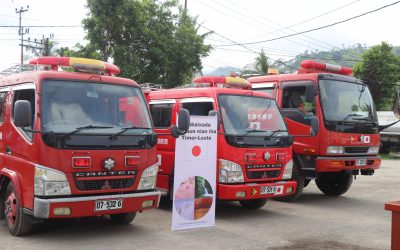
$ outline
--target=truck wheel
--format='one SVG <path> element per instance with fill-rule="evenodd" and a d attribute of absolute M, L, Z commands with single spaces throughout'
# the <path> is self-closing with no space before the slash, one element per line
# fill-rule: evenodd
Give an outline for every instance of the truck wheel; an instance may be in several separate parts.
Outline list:
<path fill-rule="evenodd" d="M 114 214 L 110 215 L 112 221 L 117 224 L 123 225 L 130 224 L 134 219 L 136 215 L 136 212 L 130 212 L 132 213 L 128 213 Z"/>
<path fill-rule="evenodd" d="M 241 206 L 247 209 L 258 209 L 262 207 L 266 204 L 267 200 L 268 199 L 254 199 L 252 200 L 241 200 L 238 202 L 242 205 Z"/>
<path fill-rule="evenodd" d="M 11 182 L 10 182 L 7 187 L 6 193 L 4 201 L 5 215 L 5 219 L 6 225 L 11 234 L 15 236 L 20 236 L 28 234 L 31 230 L 32 226 L 30 218 L 28 215 L 24 214 L 23 209 L 17 197 L 16 192 Z"/>
<path fill-rule="evenodd" d="M 346 172 L 342 171 L 344 172 L 334 173 L 320 173 L 317 175 L 316 182 L 317 187 L 326 195 L 333 196 L 339 196 L 347 192 L 351 185 L 353 181 L 353 177 L 352 173 Z"/>
<path fill-rule="evenodd" d="M 293 194 L 285 196 L 275 197 L 274 196 L 274 200 L 285 202 L 291 202 L 295 200 L 299 197 L 302 192 L 304 187 L 305 187 L 306 180 L 299 167 L 295 160 L 294 162 L 292 176 L 291 180 L 293 180 L 297 182 L 297 186 L 296 190 Z"/>
<path fill-rule="evenodd" d="M 307 187 L 309 184 L 311 180 L 312 179 L 305 179 L 304 186 L 303 188 Z"/>

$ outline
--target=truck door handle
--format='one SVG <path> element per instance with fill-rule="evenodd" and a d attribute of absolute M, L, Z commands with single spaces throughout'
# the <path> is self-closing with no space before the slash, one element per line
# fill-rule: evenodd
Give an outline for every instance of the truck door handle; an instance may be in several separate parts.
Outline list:
<path fill-rule="evenodd" d="M 7 154 L 11 155 L 12 153 L 11 147 L 9 146 L 7 146 L 5 150 L 6 154 Z"/>

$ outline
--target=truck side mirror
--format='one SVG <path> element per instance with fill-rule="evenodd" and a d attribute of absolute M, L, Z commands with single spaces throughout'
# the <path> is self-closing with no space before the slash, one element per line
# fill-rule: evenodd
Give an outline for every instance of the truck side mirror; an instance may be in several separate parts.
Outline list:
<path fill-rule="evenodd" d="M 188 110 L 186 109 L 180 109 L 178 115 L 178 126 L 175 125 L 171 127 L 171 132 L 173 137 L 176 138 L 177 138 L 181 135 L 182 135 L 186 134 L 189 128 L 190 124 L 190 115 Z"/>
<path fill-rule="evenodd" d="M 32 125 L 32 119 L 31 104 L 29 101 L 25 100 L 19 100 L 15 102 L 13 115 L 14 121 L 15 126 L 20 127 L 28 127 Z"/>
<path fill-rule="evenodd" d="M 315 95 L 315 90 L 314 85 L 307 85 L 306 88 L 305 98 L 305 102 L 312 103 L 314 103 Z"/>
<path fill-rule="evenodd" d="M 214 110 L 210 110 L 208 114 L 208 116 L 216 116 L 217 118 L 217 129 L 221 128 L 220 127 L 220 115 L 218 111 Z"/>
<path fill-rule="evenodd" d="M 310 116 L 310 118 L 309 118 L 311 122 L 310 136 L 316 136 L 314 135 L 318 134 L 319 128 L 319 121 L 317 117 L 315 116 Z"/>

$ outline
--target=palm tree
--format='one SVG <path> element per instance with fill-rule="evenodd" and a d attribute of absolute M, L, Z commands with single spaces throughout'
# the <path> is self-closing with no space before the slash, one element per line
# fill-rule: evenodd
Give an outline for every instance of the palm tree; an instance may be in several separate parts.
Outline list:
<path fill-rule="evenodd" d="M 256 71 L 262 75 L 263 75 L 267 74 L 268 68 L 268 58 L 265 53 L 263 49 L 262 49 L 260 53 L 256 59 L 255 57 L 255 67 Z"/>

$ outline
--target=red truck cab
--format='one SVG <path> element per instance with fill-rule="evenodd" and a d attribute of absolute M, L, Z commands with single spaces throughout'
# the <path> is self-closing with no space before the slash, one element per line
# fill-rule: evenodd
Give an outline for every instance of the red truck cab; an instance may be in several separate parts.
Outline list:
<path fill-rule="evenodd" d="M 119 69 L 111 64 L 89 59 L 61 57 L 41 57 L 30 60 L 31 71 L 5 75 L 0 78 L 0 169 L 1 215 L 5 220 L 10 233 L 17 236 L 27 234 L 31 229 L 32 221 L 51 218 L 74 218 L 90 216 L 110 215 L 114 222 L 124 224 L 130 223 L 134 219 L 136 212 L 158 207 L 160 194 L 155 188 L 156 176 L 158 169 L 156 146 L 157 139 L 152 126 L 150 114 L 140 87 L 132 80 L 111 76 L 119 73 Z M 82 72 L 59 71 L 58 67 L 68 66 Z"/>
<path fill-rule="evenodd" d="M 269 95 L 249 90 L 250 86 L 245 79 L 230 77 L 200 77 L 195 79 L 192 87 L 153 91 L 149 93 L 150 109 L 158 139 L 157 147 L 160 160 L 160 166 L 158 175 L 157 186 L 165 195 L 171 195 L 173 190 L 175 143 L 169 127 L 177 122 L 177 110 L 181 108 L 187 109 L 191 115 L 203 116 L 218 115 L 219 119 L 217 142 L 217 160 L 216 164 L 217 180 L 217 198 L 221 200 L 228 200 L 239 201 L 243 207 L 256 209 L 262 207 L 266 202 L 268 198 L 288 195 L 295 192 L 296 182 L 287 180 L 292 176 L 292 138 L 288 132 L 276 102 Z"/>
<path fill-rule="evenodd" d="M 367 85 L 359 80 L 349 76 L 353 71 L 349 68 L 345 68 L 335 65 L 325 64 L 307 60 L 301 63 L 301 67 L 296 74 L 281 74 L 252 77 L 248 79 L 254 91 L 266 92 L 273 95 L 281 109 L 290 132 L 294 137 L 293 153 L 294 157 L 294 172 L 300 172 L 296 177 L 298 187 L 295 194 L 281 199 L 286 201 L 293 200 L 302 192 L 303 188 L 314 178 L 319 189 L 326 195 L 341 195 L 349 189 L 355 175 L 374 175 L 374 170 L 380 167 L 381 160 L 378 154 L 380 142 L 379 131 L 377 116 L 373 100 Z M 308 136 L 303 136 L 311 127 L 311 118 L 317 118 L 319 127 L 318 133 Z"/>

